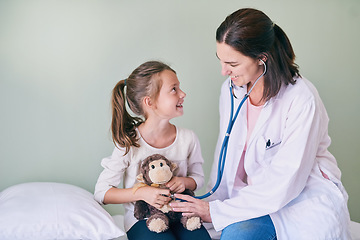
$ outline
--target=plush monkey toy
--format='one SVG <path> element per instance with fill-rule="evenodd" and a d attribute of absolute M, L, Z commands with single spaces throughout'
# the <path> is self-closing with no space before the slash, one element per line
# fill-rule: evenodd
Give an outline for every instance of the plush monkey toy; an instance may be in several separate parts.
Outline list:
<path fill-rule="evenodd" d="M 169 224 L 176 221 L 181 221 L 181 222 L 185 228 L 191 231 L 201 227 L 200 217 L 196 216 L 190 217 L 183 217 L 181 213 L 172 211 L 171 207 L 169 205 L 165 205 L 160 209 L 157 208 L 141 200 L 135 202 L 134 211 L 134 216 L 139 220 L 147 219 L 146 223 L 149 230 L 158 233 L 166 231 L 169 227 Z M 137 179 L 140 183 L 133 187 L 135 191 L 140 187 L 148 185 L 155 187 L 166 188 L 165 184 L 173 178 L 173 171 L 176 169 L 177 165 L 171 162 L 163 156 L 159 154 L 155 154 L 146 158 L 141 165 L 140 173 L 137 177 Z M 194 196 L 193 192 L 187 189 L 182 193 Z"/>

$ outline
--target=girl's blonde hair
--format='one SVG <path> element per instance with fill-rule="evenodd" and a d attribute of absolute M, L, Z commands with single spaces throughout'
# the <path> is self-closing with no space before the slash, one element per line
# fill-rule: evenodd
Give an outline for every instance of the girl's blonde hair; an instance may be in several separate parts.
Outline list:
<path fill-rule="evenodd" d="M 112 92 L 112 97 L 111 101 L 112 107 L 112 116 L 111 129 L 113 142 L 118 147 L 125 147 L 126 149 L 125 155 L 129 152 L 131 146 L 139 147 L 137 134 L 136 133 L 136 129 L 147 117 L 142 104 L 144 97 L 148 96 L 152 99 L 156 100 L 162 86 L 162 81 L 159 74 L 165 70 L 169 70 L 176 73 L 174 70 L 164 63 L 157 61 L 149 61 L 142 64 L 134 70 L 126 80 L 122 80 L 117 83 Z M 130 109 L 136 116 L 132 116 L 126 109 L 126 101 Z"/>

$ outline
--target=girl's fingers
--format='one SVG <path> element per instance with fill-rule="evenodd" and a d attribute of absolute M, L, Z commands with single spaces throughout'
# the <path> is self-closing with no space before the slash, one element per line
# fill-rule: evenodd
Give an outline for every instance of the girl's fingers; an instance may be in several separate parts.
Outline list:
<path fill-rule="evenodd" d="M 162 205 L 166 204 L 167 203 L 171 200 L 170 195 L 170 191 L 166 189 L 166 190 L 161 192 L 157 197 L 157 202 L 158 200 L 161 204 Z"/>
<path fill-rule="evenodd" d="M 166 185 L 166 187 L 170 188 L 175 184 L 172 182 L 168 182 Z"/>
<path fill-rule="evenodd" d="M 178 188 L 176 185 L 172 185 L 169 189 L 172 193 L 177 192 Z"/>
<path fill-rule="evenodd" d="M 166 196 L 170 196 L 170 190 L 168 189 L 162 189 L 159 191 L 159 195 Z"/>
<path fill-rule="evenodd" d="M 169 185 L 169 190 L 172 192 L 177 192 L 181 189 L 181 185 L 179 184 L 174 184 L 176 183 Z"/>
<path fill-rule="evenodd" d="M 158 202 L 163 205 L 169 201 L 171 199 L 169 197 L 165 197 L 161 196 L 162 197 L 158 198 Z"/>

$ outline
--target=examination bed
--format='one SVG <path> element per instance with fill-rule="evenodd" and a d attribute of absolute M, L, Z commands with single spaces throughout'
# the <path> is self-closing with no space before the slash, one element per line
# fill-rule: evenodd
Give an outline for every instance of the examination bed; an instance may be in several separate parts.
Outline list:
<path fill-rule="evenodd" d="M 62 239 L 86 239 L 97 240 L 110 239 L 123 240 L 127 239 L 123 227 L 123 215 L 118 215 L 112 216 L 99 204 L 93 199 L 93 194 L 82 188 L 69 184 L 49 182 L 32 182 L 12 186 L 0 192 L 0 240 L 14 240 L 19 239 L 23 240 Z M 351 233 L 353 240 L 360 240 L 360 224 L 352 221 L 350 224 Z M 212 229 L 208 229 L 213 239 L 219 239 L 219 234 Z"/>

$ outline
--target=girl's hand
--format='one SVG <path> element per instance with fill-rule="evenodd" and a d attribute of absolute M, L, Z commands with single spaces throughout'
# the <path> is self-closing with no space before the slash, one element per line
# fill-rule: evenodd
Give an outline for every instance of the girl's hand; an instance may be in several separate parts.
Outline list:
<path fill-rule="evenodd" d="M 166 187 L 168 187 L 172 193 L 181 193 L 185 191 L 186 187 L 186 178 L 182 177 L 178 177 L 174 176 L 166 185 Z"/>
<path fill-rule="evenodd" d="M 200 217 L 204 222 L 212 222 L 212 221 L 209 208 L 209 203 L 199 199 L 194 198 L 188 195 L 179 194 L 175 194 L 174 196 L 179 199 L 186 200 L 183 202 L 171 202 L 170 205 L 175 212 L 182 212 L 184 217 L 185 216 L 192 216 L 196 215 Z"/>
<path fill-rule="evenodd" d="M 142 200 L 153 206 L 157 208 L 160 208 L 171 200 L 170 195 L 170 190 L 168 189 L 162 189 L 154 187 L 146 186 L 140 188 L 136 191 L 136 195 L 137 193 L 139 197 L 139 200 Z"/>

